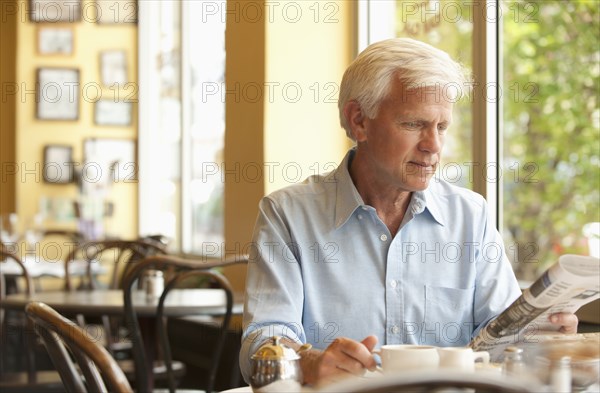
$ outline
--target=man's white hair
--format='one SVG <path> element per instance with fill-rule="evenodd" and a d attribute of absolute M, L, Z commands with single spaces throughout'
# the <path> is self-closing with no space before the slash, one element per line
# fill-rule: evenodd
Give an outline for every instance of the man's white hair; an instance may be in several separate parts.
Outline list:
<path fill-rule="evenodd" d="M 380 105 L 389 93 L 392 83 L 392 77 L 398 77 L 406 90 L 428 87 L 437 87 L 441 89 L 442 98 L 454 102 L 469 93 L 472 84 L 470 75 L 464 67 L 455 61 L 445 52 L 423 42 L 408 38 L 395 38 L 374 43 L 368 46 L 350 65 L 344 73 L 341 84 L 338 105 L 341 126 L 345 129 L 348 136 L 354 140 L 351 130 L 343 112 L 346 103 L 353 100 L 357 101 L 365 115 L 371 119 L 376 117 Z"/>

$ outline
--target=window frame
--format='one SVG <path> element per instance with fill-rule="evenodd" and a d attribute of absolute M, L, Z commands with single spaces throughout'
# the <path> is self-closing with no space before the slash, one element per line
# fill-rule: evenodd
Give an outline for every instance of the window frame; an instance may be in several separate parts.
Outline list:
<path fill-rule="evenodd" d="M 160 122 L 160 74 L 155 70 L 159 69 L 160 41 L 160 29 L 156 28 L 159 24 L 161 9 L 154 2 L 139 2 L 138 7 L 139 22 L 138 26 L 139 96 L 144 98 L 139 101 L 138 155 L 140 164 L 138 170 L 138 232 L 140 236 L 162 233 L 162 224 L 156 217 L 156 207 L 161 205 L 160 195 L 156 191 L 156 171 L 164 153 L 161 146 L 154 141 L 153 131 Z M 184 1 L 179 3 L 175 12 L 178 16 L 181 29 L 175 34 L 180 41 L 179 88 L 180 114 L 178 120 L 181 133 L 178 143 L 178 175 L 177 183 L 180 190 L 173 211 L 176 217 L 175 228 L 175 238 L 172 243 L 173 251 L 185 254 L 201 254 L 200 250 L 194 250 L 194 209 L 191 184 L 194 179 L 192 121 L 194 109 L 192 85 L 193 75 L 190 58 L 193 42 L 190 26 L 199 21 L 193 20 L 190 2 Z"/>

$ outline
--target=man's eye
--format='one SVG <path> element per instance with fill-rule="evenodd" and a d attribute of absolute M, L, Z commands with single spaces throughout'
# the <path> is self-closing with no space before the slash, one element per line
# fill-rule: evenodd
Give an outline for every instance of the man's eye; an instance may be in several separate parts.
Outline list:
<path fill-rule="evenodd" d="M 409 122 L 405 123 L 405 125 L 407 128 L 417 128 L 421 125 L 420 124 L 419 122 Z"/>
<path fill-rule="evenodd" d="M 439 126 L 438 124 L 438 132 L 443 134 L 444 132 L 445 134 L 448 129 L 448 125 L 444 124 L 440 124 Z"/>

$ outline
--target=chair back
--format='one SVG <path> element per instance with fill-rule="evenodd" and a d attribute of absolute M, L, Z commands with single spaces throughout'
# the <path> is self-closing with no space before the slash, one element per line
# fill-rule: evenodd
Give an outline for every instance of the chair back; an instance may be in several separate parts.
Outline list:
<path fill-rule="evenodd" d="M 133 391 L 121 369 L 105 348 L 93 340 L 80 328 L 71 321 L 65 318 L 53 309 L 45 304 L 33 301 L 26 306 L 26 314 L 34 324 L 36 332 L 45 345 L 51 359 L 59 373 L 67 391 L 72 392 L 129 392 Z M 74 359 L 81 372 L 80 374 L 73 360 Z M 73 357 L 68 354 L 66 347 Z"/>
<path fill-rule="evenodd" d="M 8 292 L 5 274 L 6 270 L 1 265 L 11 263 L 11 268 L 16 267 L 15 276 L 20 276 L 24 281 L 25 293 L 29 296 L 33 295 L 34 289 L 32 280 L 28 273 L 25 265 L 19 257 L 2 244 L 0 244 L 0 304 Z M 31 383 L 36 380 L 36 376 L 34 362 L 35 364 L 34 354 L 32 348 L 32 343 L 28 341 L 26 336 L 27 350 L 25 354 L 26 358 L 28 379 Z M 0 307 L 0 340 L 5 341 L 5 335 L 10 334 L 10 332 L 5 331 L 5 310 Z M 0 352 L 0 374 L 4 373 L 4 356 Z"/>
<path fill-rule="evenodd" d="M 3 272 L 6 272 L 1 266 L 2 263 L 11 263 L 12 261 L 11 267 L 13 266 L 17 267 L 18 275 L 24 279 L 25 291 L 28 295 L 33 295 L 34 287 L 30 276 L 25 265 L 19 256 L 15 253 L 9 251 L 8 248 L 1 244 L 0 249 L 0 300 L 7 294 L 5 285 L 5 278 Z"/>
<path fill-rule="evenodd" d="M 212 358 L 208 385 L 205 390 L 210 393 L 213 388 L 233 308 L 233 292 L 226 278 L 213 269 L 248 262 L 248 256 L 244 256 L 208 263 L 204 261 L 188 259 L 165 255 L 157 255 L 145 259 L 132 266 L 123 280 L 123 285 L 125 316 L 126 323 L 130 330 L 135 368 L 135 378 L 138 391 L 147 391 L 148 387 L 144 372 L 148 361 L 144 346 L 136 311 L 133 306 L 132 295 L 134 284 L 142 275 L 145 270 L 154 269 L 172 272 L 170 276 L 166 276 L 164 289 L 158 301 L 156 318 L 157 330 L 166 367 L 170 392 L 174 392 L 175 388 L 170 347 L 167 336 L 164 314 L 165 301 L 169 293 L 180 283 L 194 277 L 203 277 L 209 279 L 211 283 L 211 288 L 221 289 L 225 292 L 226 302 L 223 314 L 224 318 Z M 198 313 L 191 312 L 187 315 L 197 315 Z"/>
<path fill-rule="evenodd" d="M 92 241 L 83 243 L 73 249 L 67 256 L 65 266 L 65 290 L 74 290 L 73 278 L 70 275 L 70 265 L 78 260 L 84 260 L 87 264 L 86 269 L 86 274 L 80 285 L 80 289 L 94 289 L 98 286 L 93 267 L 93 263 L 100 263 L 104 265 L 111 265 L 112 271 L 109 273 L 110 277 L 108 285 L 110 289 L 117 289 L 121 287 L 121 279 L 134 262 L 151 255 L 166 253 L 166 246 L 159 242 L 149 239 L 141 239 L 133 240 L 112 240 Z"/>

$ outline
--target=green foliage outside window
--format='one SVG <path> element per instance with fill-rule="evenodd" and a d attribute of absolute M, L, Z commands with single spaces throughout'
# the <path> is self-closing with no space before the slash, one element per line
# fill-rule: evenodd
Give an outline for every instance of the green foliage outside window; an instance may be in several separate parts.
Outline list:
<path fill-rule="evenodd" d="M 600 37 L 600 2 L 593 0 L 568 0 L 564 1 L 518 1 L 502 2 L 505 16 L 502 37 L 503 75 L 503 158 L 503 170 L 504 238 L 508 253 L 518 277 L 531 280 L 563 253 L 588 254 L 587 242 L 582 233 L 582 228 L 586 223 L 600 221 Z"/>

